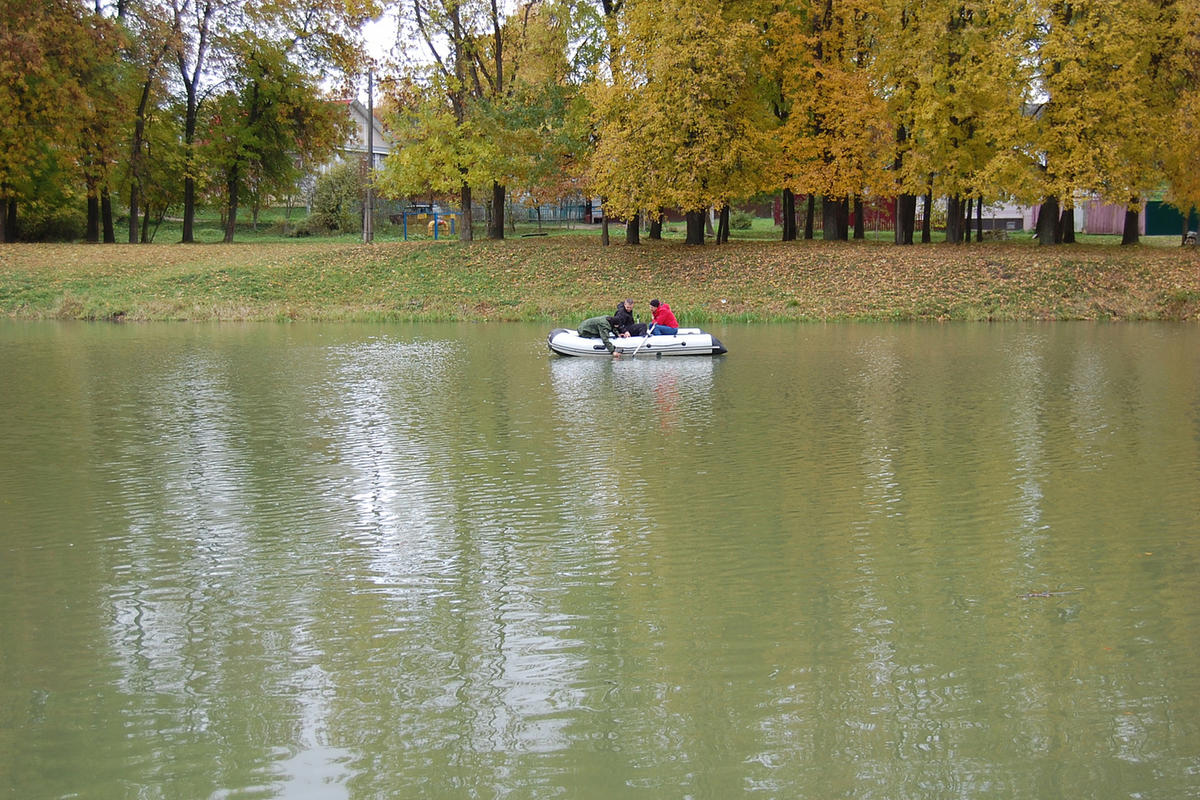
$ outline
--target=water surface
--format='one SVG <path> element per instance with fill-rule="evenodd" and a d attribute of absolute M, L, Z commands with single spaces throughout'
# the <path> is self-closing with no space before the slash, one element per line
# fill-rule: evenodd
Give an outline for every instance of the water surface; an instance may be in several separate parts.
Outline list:
<path fill-rule="evenodd" d="M 1189 325 L 827 325 L 712 328 L 731 351 L 720 359 L 577 360 L 548 355 L 544 327 L 525 325 L 95 325 L 0 323 L 0 793 L 16 798 L 767 797 L 1200 797 L 1200 329 Z"/>

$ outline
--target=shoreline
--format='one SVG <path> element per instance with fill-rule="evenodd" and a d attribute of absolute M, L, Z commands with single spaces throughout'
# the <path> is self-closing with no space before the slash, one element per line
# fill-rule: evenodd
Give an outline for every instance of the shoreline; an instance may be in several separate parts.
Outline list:
<path fill-rule="evenodd" d="M 746 241 L 691 247 L 672 241 L 602 247 L 593 236 L 578 235 L 493 241 L 354 244 L 316 240 L 279 243 L 176 245 L 11 244 L 0 246 L 0 315 L 16 320 L 171 321 L 503 321 L 564 322 L 610 311 L 619 299 L 632 296 L 644 314 L 649 298 L 662 298 L 687 325 L 732 322 L 901 321 L 1200 320 L 1200 249 L 1079 244 L 1052 247 L 996 242 L 903 246 L 880 242 Z"/>

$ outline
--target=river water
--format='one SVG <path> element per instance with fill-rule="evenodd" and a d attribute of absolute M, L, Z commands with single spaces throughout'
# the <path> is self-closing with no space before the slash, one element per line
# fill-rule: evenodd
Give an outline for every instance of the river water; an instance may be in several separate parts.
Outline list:
<path fill-rule="evenodd" d="M 547 325 L 106 325 L 0 323 L 0 328 L 0 796 L 19 798 L 839 798 L 1200 797 L 1200 329 L 1193 325 L 1065 324 L 714 326 L 727 357 L 624 361 L 561 359 L 545 350 Z"/>

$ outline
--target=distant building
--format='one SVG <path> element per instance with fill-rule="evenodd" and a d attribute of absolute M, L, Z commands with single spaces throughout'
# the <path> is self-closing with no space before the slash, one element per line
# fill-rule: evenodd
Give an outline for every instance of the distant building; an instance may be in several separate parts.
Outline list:
<path fill-rule="evenodd" d="M 335 162 L 351 162 L 366 159 L 368 152 L 368 122 L 370 118 L 367 107 L 355 99 L 338 101 L 345 106 L 354 126 L 352 133 L 341 149 Z M 371 137 L 372 141 L 370 165 L 374 169 L 380 168 L 393 147 L 393 142 L 381 121 L 376 110 Z"/>
<path fill-rule="evenodd" d="M 1187 230 L 1196 230 L 1197 216 L 1194 208 L 1186 220 L 1181 212 L 1163 201 L 1160 193 L 1144 201 L 1138 215 L 1138 235 L 1183 235 Z M 1076 200 L 1075 215 L 1076 230 L 1084 233 L 1119 235 L 1123 234 L 1127 206 L 1122 204 L 1110 204 L 1094 197 Z"/>
<path fill-rule="evenodd" d="M 354 98 L 333 101 L 344 108 L 352 123 L 352 129 L 347 139 L 331 158 L 319 167 L 314 172 L 304 176 L 297 187 L 308 212 L 312 212 L 312 201 L 318 175 L 326 174 L 335 166 L 345 163 L 361 164 L 366 160 L 368 149 L 368 122 L 369 116 L 367 107 Z M 374 128 L 371 133 L 372 145 L 372 168 L 379 169 L 393 148 L 393 142 L 383 125 L 376 110 Z"/>

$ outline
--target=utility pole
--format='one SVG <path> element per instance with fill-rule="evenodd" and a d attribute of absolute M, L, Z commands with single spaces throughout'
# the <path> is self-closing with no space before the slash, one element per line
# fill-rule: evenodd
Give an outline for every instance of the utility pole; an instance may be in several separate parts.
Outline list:
<path fill-rule="evenodd" d="M 373 100 L 373 69 L 368 69 L 368 104 L 367 127 L 367 159 L 366 182 L 366 196 L 364 206 L 363 241 L 367 243 L 373 243 L 373 186 L 374 152 L 373 143 L 374 135 Z"/>

